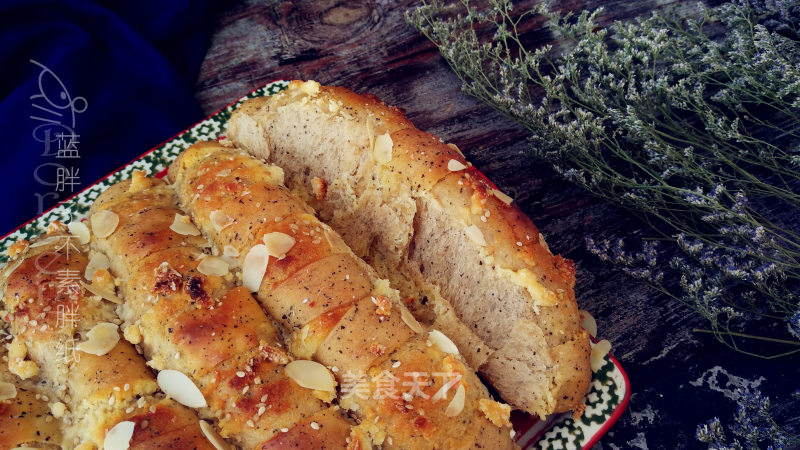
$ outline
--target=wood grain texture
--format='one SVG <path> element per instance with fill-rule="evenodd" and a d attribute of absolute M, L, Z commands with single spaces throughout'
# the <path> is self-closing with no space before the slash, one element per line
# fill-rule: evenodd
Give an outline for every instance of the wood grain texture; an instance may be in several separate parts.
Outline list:
<path fill-rule="evenodd" d="M 576 289 L 579 305 L 597 317 L 600 337 L 611 341 L 613 350 L 632 379 L 633 395 L 627 412 L 596 448 L 656 448 L 699 447 L 694 437 L 697 425 L 717 416 L 729 425 L 735 412 L 732 390 L 738 385 L 755 385 L 772 398 L 776 414 L 788 414 L 791 403 L 786 398 L 798 385 L 787 368 L 798 361 L 760 361 L 734 353 L 706 335 L 691 332 L 707 325 L 685 306 L 654 291 L 598 260 L 585 249 L 585 238 L 620 238 L 646 229 L 634 217 L 557 178 L 547 166 L 527 156 L 527 132 L 461 91 L 460 83 L 432 44 L 406 24 L 402 15 L 415 1 L 357 1 L 239 2 L 221 14 L 196 85 L 196 96 L 209 114 L 264 83 L 278 79 L 314 79 L 324 84 L 341 85 L 362 93 L 373 93 L 390 105 L 402 107 L 417 127 L 457 144 L 480 170 L 514 198 L 541 230 L 553 250 L 576 261 L 578 281 Z M 685 5 L 673 0 L 611 1 L 589 0 L 553 0 L 549 3 L 562 12 L 605 7 L 600 23 L 633 17 L 670 4 Z M 550 36 L 532 23 L 526 37 L 536 44 L 549 42 Z"/>

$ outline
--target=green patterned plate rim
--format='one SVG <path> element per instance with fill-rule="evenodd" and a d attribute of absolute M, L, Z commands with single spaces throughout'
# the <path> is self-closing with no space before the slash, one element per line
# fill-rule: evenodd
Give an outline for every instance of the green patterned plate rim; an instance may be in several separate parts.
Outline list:
<path fill-rule="evenodd" d="M 626 374 L 615 358 L 607 353 L 599 367 L 594 367 L 592 383 L 586 398 L 586 408 L 583 415 L 577 420 L 568 413 L 553 416 L 541 420 L 516 412 L 512 418 L 517 443 L 524 449 L 556 449 L 589 448 L 600 439 L 626 408 L 630 394 L 630 385 Z M 129 178 L 134 170 L 144 171 L 149 176 L 158 175 L 164 171 L 180 152 L 199 140 L 217 140 L 223 133 L 225 124 L 234 110 L 246 99 L 274 94 L 288 87 L 288 81 L 273 81 L 260 87 L 144 154 L 140 157 L 16 229 L 0 239 L 0 265 L 7 263 L 7 248 L 19 239 L 30 239 L 44 232 L 48 224 L 55 220 L 65 223 L 84 218 L 92 203 L 100 193 L 115 183 Z"/>

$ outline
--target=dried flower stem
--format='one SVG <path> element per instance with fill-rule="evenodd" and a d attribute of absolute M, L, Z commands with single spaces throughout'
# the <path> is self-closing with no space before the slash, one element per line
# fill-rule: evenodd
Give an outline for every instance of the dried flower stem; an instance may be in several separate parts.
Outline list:
<path fill-rule="evenodd" d="M 654 12 L 651 17 L 599 27 L 596 21 L 599 11 L 562 16 L 541 5 L 515 14 L 510 0 L 490 0 L 484 8 L 465 0 L 455 7 L 433 1 L 409 12 L 406 19 L 433 42 L 461 80 L 465 90 L 530 130 L 533 155 L 549 162 L 560 175 L 599 196 L 638 213 L 657 231 L 660 244 L 645 241 L 639 253 L 624 252 L 622 243 L 587 241 L 589 248 L 603 259 L 622 265 L 627 272 L 686 302 L 707 318 L 717 339 L 742 352 L 769 356 L 768 352 L 742 349 L 739 338 L 790 345 L 789 351 L 776 351 L 780 356 L 800 351 L 800 292 L 800 142 L 800 0 L 736 0 L 713 9 L 701 5 L 692 13 Z M 523 21 L 543 18 L 560 47 L 528 48 L 520 31 Z M 753 316 L 785 322 L 791 340 L 731 330 L 731 326 L 744 327 Z M 674 276 L 664 278 L 663 246 L 673 249 L 667 263 Z"/>

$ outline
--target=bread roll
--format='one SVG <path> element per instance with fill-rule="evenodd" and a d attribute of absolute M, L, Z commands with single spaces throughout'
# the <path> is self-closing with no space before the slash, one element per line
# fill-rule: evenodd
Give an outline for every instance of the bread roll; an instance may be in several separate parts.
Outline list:
<path fill-rule="evenodd" d="M 11 372 L 24 379 L 39 376 L 52 386 L 59 401 L 66 425 L 63 448 L 93 449 L 102 447 L 110 431 L 116 427 L 132 427 L 132 433 L 123 440 L 132 449 L 168 448 L 174 442 L 200 449 L 214 449 L 203 435 L 196 415 L 192 411 L 160 395 L 155 378 L 131 344 L 119 338 L 117 327 L 119 320 L 114 311 L 114 304 L 90 292 L 81 284 L 88 261 L 86 250 L 74 236 L 67 235 L 64 228 L 57 225 L 50 228 L 50 235 L 35 241 L 5 267 L 1 275 L 5 314 L 14 338 L 9 347 L 8 367 Z M 99 284 L 102 277 L 95 278 Z"/>
<path fill-rule="evenodd" d="M 11 373 L 8 367 L 8 353 L 6 347 L 13 337 L 6 330 L 7 323 L 0 321 L 0 400 L 0 445 L 0 449 L 10 449 L 23 446 L 36 448 L 53 449 L 61 448 L 62 436 L 62 421 L 52 413 L 50 404 L 55 404 L 57 400 L 54 394 L 47 384 L 35 377 L 24 381 Z"/>
<path fill-rule="evenodd" d="M 508 416 L 511 408 L 491 400 L 485 387 L 457 353 L 457 349 L 441 332 L 422 329 L 403 305 L 397 292 L 349 249 L 334 231 L 314 217 L 307 206 L 282 186 L 283 170 L 273 166 L 267 166 L 238 150 L 226 148 L 216 143 L 204 142 L 190 147 L 170 166 L 169 175 L 184 208 L 202 231 L 210 237 L 221 252 L 235 255 L 242 270 L 243 283 L 253 290 L 263 306 L 291 337 L 290 349 L 299 357 L 309 357 L 331 368 L 342 387 L 340 402 L 361 421 L 358 428 L 369 435 L 374 443 L 386 448 L 420 449 L 431 448 L 514 448 Z M 259 251 L 270 255 L 266 267 L 252 264 Z"/>
<path fill-rule="evenodd" d="M 355 251 L 402 292 L 418 319 L 448 333 L 464 353 L 465 357 L 513 406 L 541 416 L 568 410 L 582 411 L 584 395 L 591 381 L 589 336 L 580 326 L 574 291 L 574 263 L 552 253 L 535 226 L 516 205 L 475 170 L 456 147 L 416 128 L 399 109 L 385 105 L 373 96 L 358 95 L 344 88 L 321 86 L 315 82 L 292 81 L 287 90 L 273 96 L 248 100 L 233 114 L 227 125 L 227 139 L 257 157 L 285 168 L 286 186 L 304 197 Z"/>
<path fill-rule="evenodd" d="M 209 254 L 208 244 L 198 231 L 192 235 L 193 224 L 181 221 L 174 192 L 163 180 L 145 177 L 137 171 L 132 179 L 113 186 L 100 195 L 90 210 L 90 218 L 112 214 L 120 220 L 115 230 L 107 236 L 93 235 L 92 246 L 109 256 L 112 272 L 121 279 L 121 294 L 125 301 L 121 309 L 127 332 L 138 339 L 150 366 L 159 371 L 159 375 L 176 371 L 188 377 L 188 383 L 197 387 L 206 404 L 198 410 L 202 417 L 216 423 L 221 436 L 229 439 L 241 448 L 274 448 L 277 444 L 298 448 L 345 449 L 350 442 L 358 441 L 358 435 L 351 436 L 351 425 L 334 406 L 327 405 L 335 393 L 301 387 L 284 368 L 290 360 L 277 329 L 248 291 L 235 287 L 233 275 L 223 260 Z"/>

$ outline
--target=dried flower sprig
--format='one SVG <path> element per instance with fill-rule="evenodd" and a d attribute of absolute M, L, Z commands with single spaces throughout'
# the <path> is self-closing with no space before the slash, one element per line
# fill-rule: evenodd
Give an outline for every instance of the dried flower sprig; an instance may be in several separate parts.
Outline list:
<path fill-rule="evenodd" d="M 734 393 L 737 404 L 737 411 L 733 418 L 733 425 L 729 428 L 734 437 L 729 438 L 720 419 L 716 417 L 697 427 L 696 436 L 699 441 L 709 444 L 709 449 L 722 450 L 733 450 L 766 448 L 775 449 L 793 448 L 800 444 L 800 437 L 791 433 L 776 422 L 770 409 L 770 398 L 762 395 L 758 388 L 737 388 Z M 800 391 L 796 391 L 793 396 L 800 400 Z"/>
<path fill-rule="evenodd" d="M 515 14 L 510 0 L 491 0 L 482 8 L 464 0 L 458 5 L 446 5 L 434 0 L 406 13 L 407 21 L 431 39 L 462 81 L 465 90 L 530 130 L 533 155 L 547 161 L 561 176 L 608 200 L 637 212 L 657 231 L 654 242 L 645 242 L 639 253 L 625 252 L 620 243 L 588 241 L 590 250 L 695 308 L 709 320 L 711 331 L 721 341 L 739 351 L 769 358 L 799 352 L 800 262 L 800 0 L 735 0 L 712 9 L 700 4 L 694 12 L 658 11 L 648 17 L 601 27 L 597 24 L 598 11 L 562 16 L 541 5 Z M 560 45 L 535 48 L 527 47 L 522 25 L 537 18 L 543 20 Z M 779 335 L 742 329 L 756 315 L 761 329 L 764 320 L 785 323 Z M 764 349 L 767 342 L 785 346 L 774 351 Z M 664 266 L 678 275 L 664 277 Z M 742 345 L 755 339 L 756 347 Z"/>

